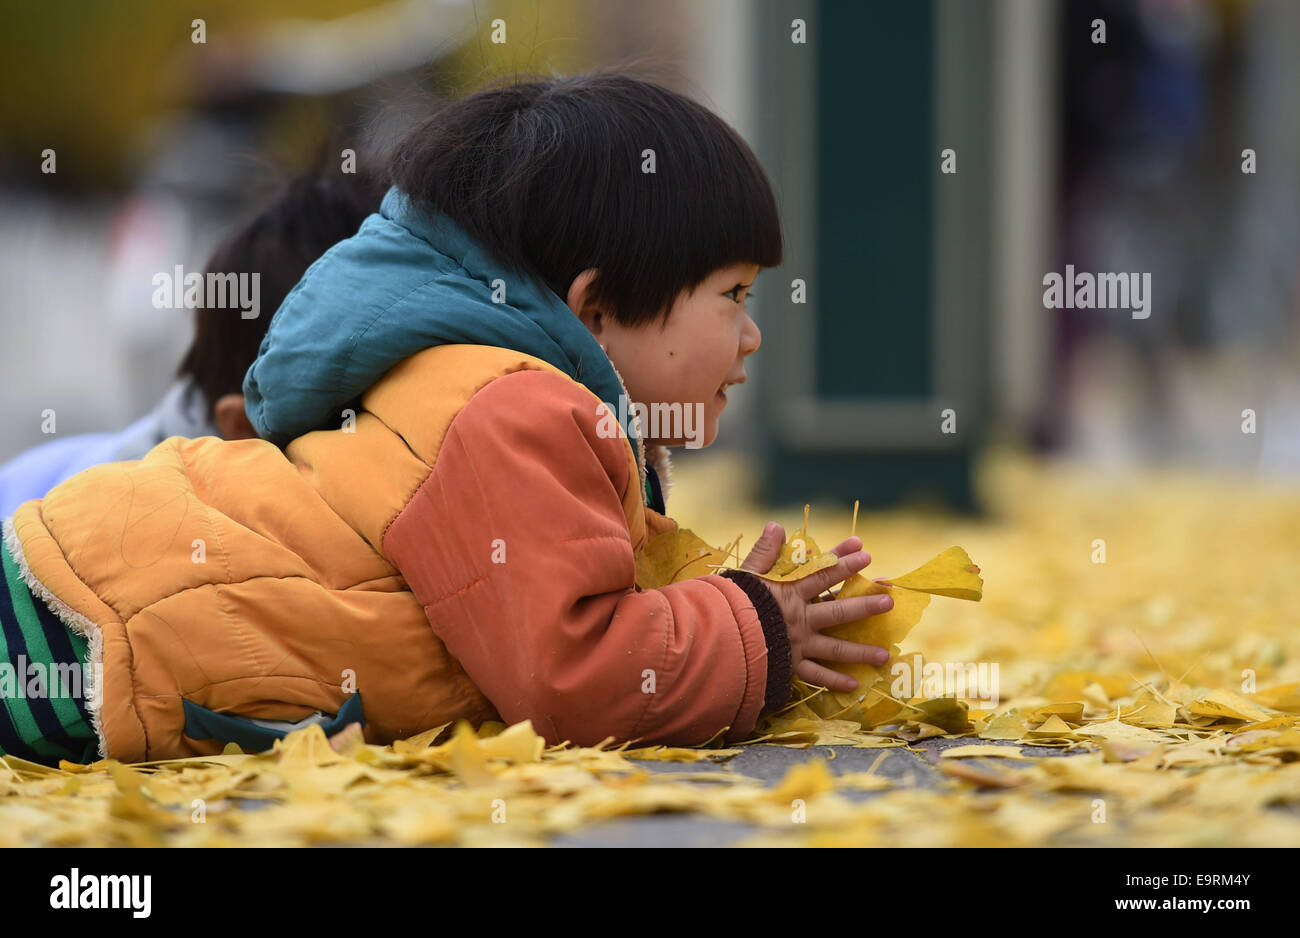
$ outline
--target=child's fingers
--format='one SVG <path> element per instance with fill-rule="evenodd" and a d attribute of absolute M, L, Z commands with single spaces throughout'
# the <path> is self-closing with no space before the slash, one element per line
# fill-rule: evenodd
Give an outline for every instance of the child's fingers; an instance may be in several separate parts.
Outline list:
<path fill-rule="evenodd" d="M 349 724 L 328 739 L 331 747 L 335 752 L 346 752 L 364 741 L 364 735 L 361 724 L 357 721 Z"/>
<path fill-rule="evenodd" d="M 851 536 L 832 548 L 831 552 L 840 557 L 844 557 L 862 549 L 863 545 L 861 539 L 856 536 Z"/>
<path fill-rule="evenodd" d="M 889 611 L 893 606 L 892 596 L 877 594 L 873 595 L 853 597 L 810 604 L 806 613 L 806 621 L 810 629 L 817 631 L 859 620 Z"/>
<path fill-rule="evenodd" d="M 739 569 L 755 573 L 767 573 L 779 556 L 782 547 L 785 541 L 785 533 L 782 526 L 778 523 L 772 522 L 767 525 L 763 533 L 747 556 L 744 562 L 740 565 Z"/>
<path fill-rule="evenodd" d="M 847 692 L 856 689 L 857 683 L 855 679 L 850 676 L 837 672 L 808 659 L 803 659 L 795 669 L 797 675 L 808 683 L 826 687 L 832 690 Z"/>
<path fill-rule="evenodd" d="M 806 600 L 811 600 L 833 585 L 841 582 L 869 565 L 871 557 L 864 550 L 841 557 L 835 566 L 817 572 L 795 582 L 797 595 Z"/>
<path fill-rule="evenodd" d="M 820 660 L 879 665 L 886 663 L 889 658 L 888 650 L 879 646 L 864 644 L 822 635 L 815 635 L 808 640 L 801 652 L 806 657 Z"/>

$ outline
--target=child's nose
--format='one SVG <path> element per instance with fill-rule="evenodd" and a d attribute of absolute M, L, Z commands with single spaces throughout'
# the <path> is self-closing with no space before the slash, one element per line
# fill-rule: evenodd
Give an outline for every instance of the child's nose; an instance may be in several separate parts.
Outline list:
<path fill-rule="evenodd" d="M 741 351 L 743 357 L 752 354 L 760 347 L 762 339 L 761 331 L 751 317 L 746 314 L 746 326 L 742 332 Z"/>

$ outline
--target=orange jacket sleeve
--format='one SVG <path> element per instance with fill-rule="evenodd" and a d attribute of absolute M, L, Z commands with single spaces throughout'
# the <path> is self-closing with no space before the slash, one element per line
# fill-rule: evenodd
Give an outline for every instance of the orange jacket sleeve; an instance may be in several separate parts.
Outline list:
<path fill-rule="evenodd" d="M 768 695 L 769 652 L 762 621 L 748 595 L 757 584 L 713 575 L 640 592 L 635 587 L 634 550 L 623 505 L 629 486 L 639 486 L 623 437 L 601 434 L 595 399 L 585 388 L 563 376 L 544 371 L 521 371 L 497 378 L 472 397 L 449 426 L 432 471 L 385 533 L 384 549 L 422 605 L 434 631 L 508 723 L 528 719 L 549 743 L 595 744 L 607 738 L 682 745 L 703 743 L 728 726 L 727 741 L 743 738 L 756 723 Z M 776 667 L 789 690 L 789 644 L 783 646 L 784 668 Z M 787 641 L 782 624 L 777 643 Z"/>

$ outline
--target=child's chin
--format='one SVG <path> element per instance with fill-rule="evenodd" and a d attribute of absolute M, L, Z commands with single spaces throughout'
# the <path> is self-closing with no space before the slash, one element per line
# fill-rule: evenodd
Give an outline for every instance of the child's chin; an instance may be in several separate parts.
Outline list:
<path fill-rule="evenodd" d="M 718 435 L 719 428 L 717 422 L 714 421 L 708 431 L 703 434 L 703 438 L 699 442 L 697 448 L 706 448 L 714 443 Z M 696 444 L 692 443 L 693 447 Z"/>
<path fill-rule="evenodd" d="M 715 440 L 717 435 L 716 431 L 710 434 L 706 434 L 701 438 L 693 438 L 682 440 L 664 441 L 659 444 L 670 448 L 683 448 L 692 450 L 706 448 L 711 445 Z"/>
<path fill-rule="evenodd" d="M 716 418 L 708 423 L 708 426 L 702 434 L 690 438 L 667 441 L 661 440 L 657 442 L 661 445 L 671 448 L 702 449 L 711 445 L 717 438 L 719 429 L 718 422 Z"/>

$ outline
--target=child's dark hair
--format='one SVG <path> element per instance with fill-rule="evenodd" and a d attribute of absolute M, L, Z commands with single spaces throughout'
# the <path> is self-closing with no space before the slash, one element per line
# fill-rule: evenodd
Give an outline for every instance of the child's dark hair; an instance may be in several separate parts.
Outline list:
<path fill-rule="evenodd" d="M 621 322 L 633 326 L 660 319 L 682 290 L 693 291 L 713 270 L 741 262 L 772 268 L 781 262 L 783 245 L 775 194 L 754 153 L 736 131 L 704 106 L 652 82 L 606 69 L 571 78 L 538 78 L 482 90 L 446 105 L 416 128 L 393 150 L 389 179 L 423 207 L 442 210 L 506 266 L 566 297 L 570 283 L 586 268 L 598 268 L 591 299 Z M 654 150 L 655 173 L 642 172 L 647 150 Z"/>
<path fill-rule="evenodd" d="M 247 320 L 231 309 L 197 309 L 195 336 L 179 367 L 178 376 L 191 378 L 204 393 L 209 419 L 216 401 L 226 394 L 241 393 L 245 375 L 255 358 L 273 315 L 307 268 L 333 245 L 355 234 L 365 217 L 377 210 L 382 193 L 380 180 L 372 174 L 316 171 L 294 178 L 271 203 L 219 245 L 208 262 L 207 271 L 215 273 L 259 273 L 260 316 Z"/>

